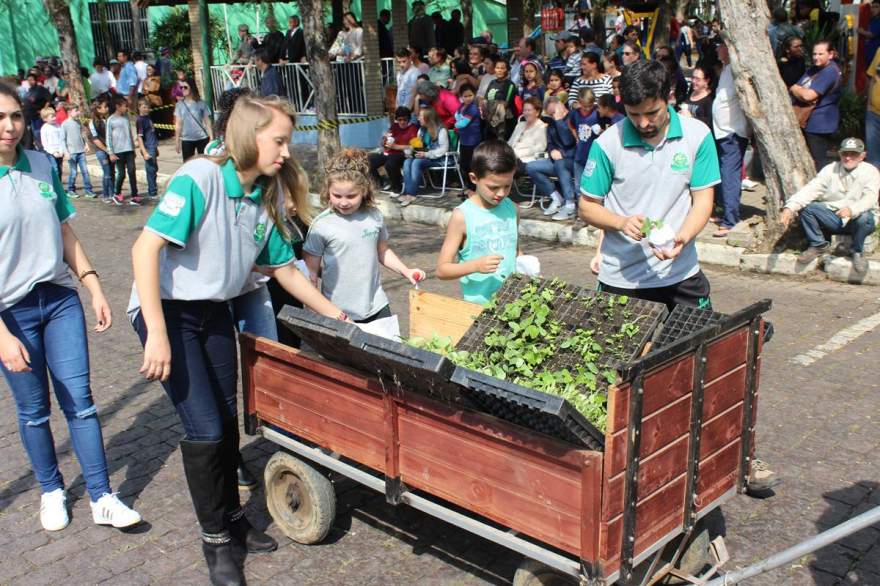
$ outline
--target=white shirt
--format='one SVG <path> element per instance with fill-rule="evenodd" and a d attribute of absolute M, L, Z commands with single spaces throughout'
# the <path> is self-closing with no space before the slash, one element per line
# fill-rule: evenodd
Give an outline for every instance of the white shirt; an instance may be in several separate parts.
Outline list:
<path fill-rule="evenodd" d="M 137 73 L 138 80 L 137 93 L 142 93 L 143 87 L 143 82 L 147 76 L 147 63 L 141 60 L 134 63 L 134 66 Z"/>
<path fill-rule="evenodd" d="M 748 138 L 752 135 L 749 123 L 739 103 L 730 66 L 728 63 L 724 68 L 719 79 L 712 110 L 712 116 L 715 139 L 717 140 L 735 134 L 743 138 Z"/>
<path fill-rule="evenodd" d="M 94 71 L 90 76 L 89 80 L 91 88 L 91 98 L 94 98 L 101 94 L 105 93 L 112 88 L 115 88 L 116 82 L 115 78 L 109 70 L 105 69 L 101 72 Z"/>
<path fill-rule="evenodd" d="M 62 156 L 67 153 L 65 135 L 63 130 L 60 125 L 54 124 L 44 123 L 41 128 L 41 141 L 44 150 L 53 156 Z"/>

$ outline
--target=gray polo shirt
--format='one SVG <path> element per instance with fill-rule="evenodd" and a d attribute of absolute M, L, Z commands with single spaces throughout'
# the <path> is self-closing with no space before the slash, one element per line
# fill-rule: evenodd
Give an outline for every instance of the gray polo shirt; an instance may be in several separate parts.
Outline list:
<path fill-rule="evenodd" d="M 379 242 L 388 240 L 388 234 L 382 214 L 374 208 L 363 207 L 352 214 L 343 215 L 329 209 L 321 213 L 311 224 L 303 247 L 305 253 L 322 258 L 322 272 L 321 289 L 323 294 L 354 320 L 366 319 L 388 305 L 388 299 L 381 286 L 377 246 Z"/>
<path fill-rule="evenodd" d="M 680 116 L 669 107 L 670 119 L 665 140 L 655 147 L 645 143 L 632 123 L 626 118 L 605 131 L 593 144 L 581 180 L 581 195 L 603 200 L 606 209 L 623 216 L 642 214 L 654 220 L 662 220 L 678 233 L 692 207 L 691 192 L 720 184 L 720 171 L 714 139 L 708 127 L 698 120 Z M 689 242 L 675 259 L 662 261 L 655 257 L 646 239 L 635 241 L 618 231 L 607 231 L 601 247 L 602 260 L 599 281 L 610 286 L 632 289 L 651 288 L 674 285 L 696 274 L 700 269 L 694 241 Z"/>
<path fill-rule="evenodd" d="M 85 142 L 82 135 L 82 128 L 79 122 L 73 119 L 69 118 L 62 123 L 62 129 L 64 132 L 68 154 L 81 154 L 85 152 Z"/>
<path fill-rule="evenodd" d="M 221 166 L 209 159 L 194 159 L 181 166 L 172 178 L 159 204 L 150 216 L 144 229 L 153 232 L 171 244 L 163 248 L 160 259 L 160 295 L 162 300 L 193 300 L 226 301 L 240 294 L 254 266 L 277 267 L 286 265 L 294 259 L 292 246 L 275 227 L 263 202 L 263 193 L 259 184 L 255 184 L 251 193 L 245 195 L 231 159 Z M 136 290 L 133 286 L 128 312 L 133 319 L 140 305 Z"/>
<path fill-rule="evenodd" d="M 0 217 L 0 311 L 8 309 L 23 299 L 38 283 L 52 283 L 72 288 L 76 286 L 63 257 L 61 225 L 75 215 L 75 210 L 69 201 L 55 169 L 44 153 L 23 150 L 19 145 L 16 162 L 12 167 L 0 166 L 0 205 L 4 211 Z"/>

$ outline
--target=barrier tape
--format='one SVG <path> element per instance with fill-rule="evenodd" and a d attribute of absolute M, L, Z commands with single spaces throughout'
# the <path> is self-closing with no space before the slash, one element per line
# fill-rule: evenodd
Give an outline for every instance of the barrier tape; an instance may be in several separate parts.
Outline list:
<path fill-rule="evenodd" d="M 314 125 L 300 125 L 295 127 L 293 131 L 299 131 L 332 130 L 343 125 L 363 123 L 381 119 L 386 119 L 388 115 L 380 115 L 376 116 L 373 116 L 350 118 L 331 120 L 326 119 L 318 121 L 318 123 Z"/>

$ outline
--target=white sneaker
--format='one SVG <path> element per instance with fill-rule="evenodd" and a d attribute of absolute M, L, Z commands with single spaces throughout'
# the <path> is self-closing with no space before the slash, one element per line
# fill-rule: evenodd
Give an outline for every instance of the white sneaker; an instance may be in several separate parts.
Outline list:
<path fill-rule="evenodd" d="M 90 504 L 95 524 L 102 525 L 111 525 L 116 528 L 125 528 L 139 523 L 142 519 L 138 513 L 124 504 L 115 494 L 109 494 L 105 493 L 97 502 L 91 502 Z"/>
<path fill-rule="evenodd" d="M 551 196 L 551 202 L 549 206 L 543 211 L 543 215 L 547 216 L 551 216 L 557 213 L 562 206 L 564 201 L 555 191 Z"/>
<path fill-rule="evenodd" d="M 40 516 L 41 523 L 44 529 L 48 531 L 58 531 L 63 529 L 69 525 L 69 517 L 66 505 L 66 494 L 64 489 L 60 488 L 50 492 L 43 493 L 41 497 Z"/>
<path fill-rule="evenodd" d="M 575 214 L 575 208 L 574 204 L 567 204 L 559 210 L 551 219 L 557 221 L 562 221 L 571 219 Z"/>
<path fill-rule="evenodd" d="M 741 189 L 747 191 L 752 191 L 760 184 L 747 178 L 744 178 L 741 183 Z"/>

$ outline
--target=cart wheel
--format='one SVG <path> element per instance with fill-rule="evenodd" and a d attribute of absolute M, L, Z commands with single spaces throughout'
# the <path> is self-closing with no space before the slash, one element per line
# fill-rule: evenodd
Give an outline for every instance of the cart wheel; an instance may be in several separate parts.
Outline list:
<path fill-rule="evenodd" d="M 330 481 L 311 466 L 298 458 L 286 452 L 277 452 L 270 459 L 265 468 L 264 477 L 266 492 L 267 507 L 274 521 L 289 538 L 301 544 L 314 544 L 324 539 L 329 531 L 335 516 L 336 501 L 334 489 Z"/>
<path fill-rule="evenodd" d="M 712 564 L 712 558 L 710 552 L 711 541 L 716 537 L 725 533 L 725 523 L 722 511 L 718 508 L 713 510 L 698 522 L 686 545 L 681 557 L 676 567 L 684 573 L 697 576 L 709 568 Z M 670 575 L 661 580 L 661 584 L 674 585 L 685 584 L 689 583 L 674 576 Z M 677 540 L 672 542 L 677 548 Z"/>
<path fill-rule="evenodd" d="M 526 558 L 519 565 L 514 576 L 513 582 L 513 586 L 576 586 L 579 582 L 574 578 L 562 573 L 538 561 Z"/>

